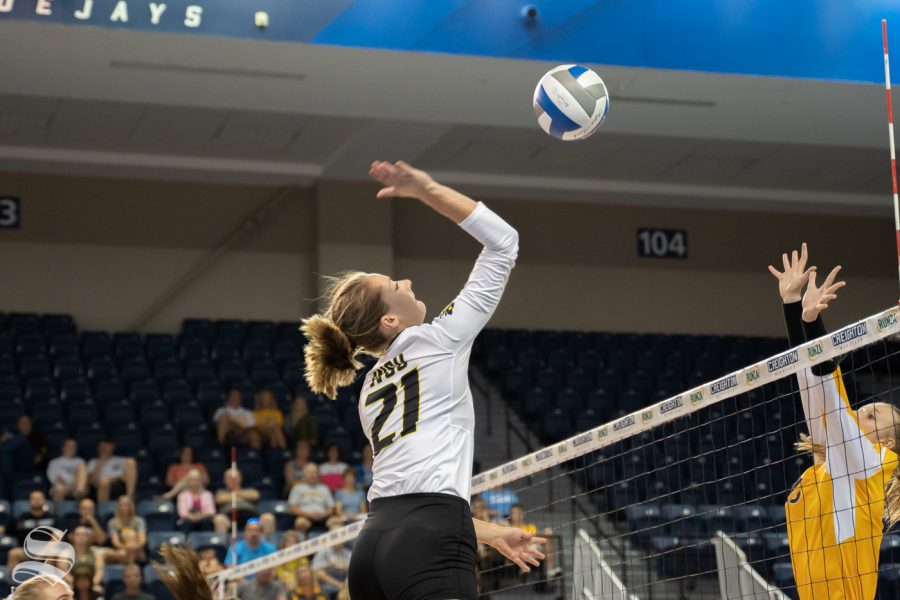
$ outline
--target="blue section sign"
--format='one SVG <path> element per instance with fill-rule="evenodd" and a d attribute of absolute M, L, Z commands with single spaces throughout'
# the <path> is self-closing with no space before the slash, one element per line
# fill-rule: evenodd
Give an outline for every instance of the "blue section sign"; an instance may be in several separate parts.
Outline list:
<path fill-rule="evenodd" d="M 879 83 L 884 81 L 880 22 L 884 18 L 900 40 L 900 2 L 893 0 L 569 0 L 220 0 L 0 0 L 0 20 L 15 19 L 138 30 L 173 32 L 386 49 L 638 67 Z M 267 25 L 257 25 L 256 13 L 265 12 Z M 900 60 L 895 60 L 894 80 L 900 80 Z"/>
<path fill-rule="evenodd" d="M 18 229 L 20 225 L 20 220 L 21 216 L 20 209 L 20 198 L 8 196 L 0 196 L 0 229 Z"/>

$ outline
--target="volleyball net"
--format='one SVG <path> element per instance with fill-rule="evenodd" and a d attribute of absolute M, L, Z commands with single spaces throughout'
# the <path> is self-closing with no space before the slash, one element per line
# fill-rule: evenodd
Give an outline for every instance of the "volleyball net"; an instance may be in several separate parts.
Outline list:
<path fill-rule="evenodd" d="M 849 398 L 854 407 L 873 401 L 896 402 L 900 346 L 891 340 L 900 330 L 895 307 L 689 390 L 476 475 L 473 480 L 474 509 L 493 511 L 491 516 L 548 537 L 546 562 L 530 574 L 524 574 L 489 548 L 479 548 L 479 588 L 482 598 L 672 599 L 679 598 L 788 598 L 797 597 L 788 547 L 784 504 L 795 481 L 812 462 L 812 456 L 800 454 L 793 447 L 805 429 L 796 374 L 815 364 L 839 357 Z M 216 574 L 211 580 L 221 590 L 230 581 L 309 555 L 323 548 L 351 542 L 362 528 L 362 521 Z M 900 598 L 900 538 L 886 534 L 876 553 L 880 558 L 879 598 Z"/>

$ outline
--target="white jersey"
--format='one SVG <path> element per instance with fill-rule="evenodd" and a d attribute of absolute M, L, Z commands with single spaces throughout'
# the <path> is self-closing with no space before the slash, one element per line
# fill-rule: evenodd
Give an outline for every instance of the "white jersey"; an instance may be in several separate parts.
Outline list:
<path fill-rule="evenodd" d="M 412 493 L 446 493 L 469 500 L 474 452 L 474 406 L 468 379 L 468 367 L 473 341 L 492 315 L 503 293 L 518 252 L 518 234 L 514 229 L 481 203 L 459 226 L 484 245 L 483 249 L 463 290 L 431 323 L 404 329 L 365 377 L 359 404 L 360 419 L 374 453 L 373 482 L 368 494 L 369 500 Z"/>

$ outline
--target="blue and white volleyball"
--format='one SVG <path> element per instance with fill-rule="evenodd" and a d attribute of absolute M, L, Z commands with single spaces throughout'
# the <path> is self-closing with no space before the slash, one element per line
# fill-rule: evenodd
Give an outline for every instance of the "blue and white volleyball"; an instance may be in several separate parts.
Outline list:
<path fill-rule="evenodd" d="M 547 133 L 561 140 L 568 141 L 584 139 L 593 134 L 605 120 L 609 107 L 609 98 L 606 86 L 600 77 L 594 71 L 579 65 L 562 65 L 551 70 L 542 77 L 534 92 L 533 107 L 540 126 Z"/>

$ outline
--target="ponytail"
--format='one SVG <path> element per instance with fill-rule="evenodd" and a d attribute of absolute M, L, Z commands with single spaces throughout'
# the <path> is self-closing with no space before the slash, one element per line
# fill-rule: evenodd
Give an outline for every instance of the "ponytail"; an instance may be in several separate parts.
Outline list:
<path fill-rule="evenodd" d="M 315 315 L 303 321 L 301 329 L 309 340 L 304 350 L 304 356 L 306 368 L 306 378 L 311 390 L 317 393 L 322 393 L 332 399 L 336 396 L 337 388 L 348 386 L 353 382 L 356 370 L 363 366 L 355 357 L 355 348 L 349 337 L 331 320 L 321 315 Z"/>
<path fill-rule="evenodd" d="M 165 562 L 164 564 L 157 563 L 153 565 L 157 575 L 176 600 L 213 600 L 212 590 L 205 576 L 200 569 L 198 556 L 192 549 L 165 544 L 159 550 Z M 226 585 L 223 581 L 219 585 Z"/>
<path fill-rule="evenodd" d="M 303 320 L 301 330 L 309 341 L 304 350 L 305 376 L 311 390 L 334 399 L 338 388 L 352 384 L 357 370 L 363 366 L 357 357 L 361 354 L 379 355 L 386 341 L 381 333 L 380 320 L 388 311 L 377 287 L 369 284 L 366 273 L 350 272 L 331 279 L 326 292 L 328 307 L 325 312 Z"/>

